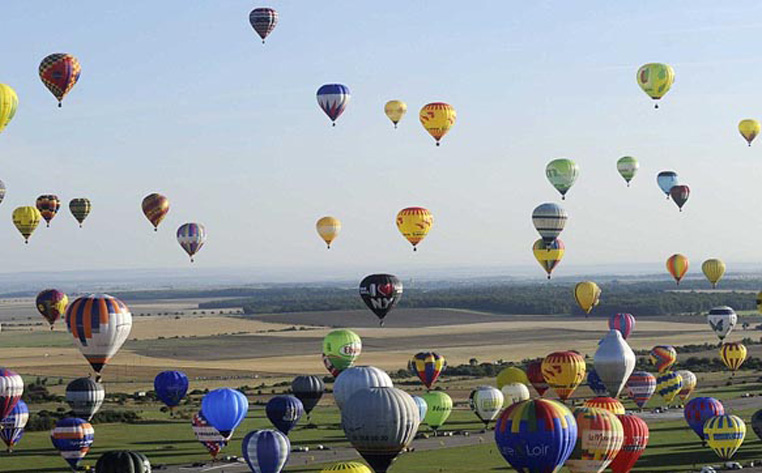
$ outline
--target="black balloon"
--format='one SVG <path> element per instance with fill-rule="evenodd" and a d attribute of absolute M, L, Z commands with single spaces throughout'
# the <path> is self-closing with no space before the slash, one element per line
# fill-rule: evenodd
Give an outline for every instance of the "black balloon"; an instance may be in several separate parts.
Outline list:
<path fill-rule="evenodd" d="M 321 378 L 317 376 L 298 376 L 292 381 L 291 388 L 293 393 L 302 403 L 304 407 L 305 413 L 309 416 L 310 413 L 321 399 L 325 390 L 325 385 Z"/>
<path fill-rule="evenodd" d="M 401 282 L 396 276 L 388 274 L 374 274 L 365 277 L 360 283 L 359 292 L 363 300 L 368 307 L 380 320 L 380 324 L 383 325 L 383 320 L 388 313 L 397 304 L 403 293 L 403 287 Z"/>
<path fill-rule="evenodd" d="M 762 441 L 762 408 L 754 413 L 751 419 L 751 425 L 754 432 Z"/>
<path fill-rule="evenodd" d="M 98 473 L 151 473 L 151 466 L 147 457 L 141 453 L 130 451 L 109 451 L 102 454 L 96 464 L 95 471 Z"/>

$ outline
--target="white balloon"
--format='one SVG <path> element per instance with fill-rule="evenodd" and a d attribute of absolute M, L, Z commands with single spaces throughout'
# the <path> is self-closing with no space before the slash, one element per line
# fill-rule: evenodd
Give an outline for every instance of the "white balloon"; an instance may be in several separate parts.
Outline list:
<path fill-rule="evenodd" d="M 634 369 L 636 362 L 636 358 L 634 353 L 621 334 L 618 330 L 612 329 L 608 333 L 600 342 L 597 350 L 594 356 L 594 364 L 595 370 L 603 383 L 606 387 L 611 397 L 617 398 L 621 392 Z"/>

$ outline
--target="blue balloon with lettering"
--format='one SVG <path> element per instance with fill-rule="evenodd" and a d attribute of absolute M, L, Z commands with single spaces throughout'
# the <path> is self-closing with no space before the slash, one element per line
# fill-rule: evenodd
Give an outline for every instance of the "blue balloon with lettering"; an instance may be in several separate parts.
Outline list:
<path fill-rule="evenodd" d="M 272 398 L 266 405 L 265 411 L 268 418 L 273 425 L 282 433 L 288 435 L 289 431 L 295 426 L 304 413 L 304 408 L 302 403 L 299 399 L 292 395 L 283 395 Z"/>

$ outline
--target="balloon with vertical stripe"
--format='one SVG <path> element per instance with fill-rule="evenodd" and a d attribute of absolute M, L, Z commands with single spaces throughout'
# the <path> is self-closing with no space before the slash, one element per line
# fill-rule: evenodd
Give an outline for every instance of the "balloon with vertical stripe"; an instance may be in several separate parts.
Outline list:
<path fill-rule="evenodd" d="M 704 426 L 704 432 L 707 443 L 712 450 L 723 460 L 730 460 L 738 449 L 743 444 L 746 433 L 746 426 L 744 422 L 740 417 L 733 415 L 718 415 L 707 420 Z"/>
<path fill-rule="evenodd" d="M 242 453 L 246 462 L 253 473 L 280 473 L 286 465 L 289 458 L 291 446 L 288 437 L 279 431 L 268 429 L 249 432 L 244 438 L 242 444 Z"/>
<path fill-rule="evenodd" d="M 19 400 L 15 407 L 8 416 L 0 420 L 0 437 L 6 445 L 9 453 L 13 448 L 19 441 L 22 437 L 29 417 L 29 412 L 28 407 L 23 400 Z"/>
<path fill-rule="evenodd" d="M 57 214 L 61 205 L 60 199 L 55 195 L 50 194 L 48 195 L 41 195 L 36 200 L 36 206 L 42 217 L 46 222 L 46 226 L 49 227 L 51 221 Z"/>
<path fill-rule="evenodd" d="M 585 359 L 579 353 L 569 351 L 551 353 L 543 360 L 542 367 L 543 376 L 550 387 L 561 400 L 567 400 L 581 383 L 585 377 L 586 369 Z"/>
<path fill-rule="evenodd" d="M 668 258 L 666 263 L 666 267 L 671 276 L 675 279 L 677 286 L 683 278 L 687 272 L 689 267 L 689 261 L 687 257 L 681 254 L 674 254 Z"/>
<path fill-rule="evenodd" d="M 12 119 L 17 111 L 18 103 L 18 97 L 13 88 L 5 84 L 0 84 L 0 132 L 2 132 Z"/>
<path fill-rule="evenodd" d="M 445 357 L 435 352 L 420 352 L 412 357 L 408 364 L 408 370 L 420 379 L 423 384 L 429 389 L 435 384 L 439 377 L 445 370 L 447 366 Z"/>
<path fill-rule="evenodd" d="M 717 258 L 712 258 L 705 260 L 702 264 L 702 271 L 707 279 L 712 285 L 713 288 L 715 288 L 724 275 L 726 270 L 726 266 L 724 262 Z"/>
<path fill-rule="evenodd" d="M 64 315 L 69 302 L 68 297 L 65 293 L 56 289 L 49 289 L 41 291 L 37 296 L 35 302 L 37 309 L 50 325 L 50 329 L 53 330 L 55 322 L 63 315 Z"/>
<path fill-rule="evenodd" d="M 195 223 L 185 223 L 179 227 L 176 233 L 177 240 L 180 245 L 190 257 L 190 261 L 194 263 L 194 257 L 198 251 L 202 248 L 206 241 L 207 235 L 205 227 L 201 224 Z"/>
<path fill-rule="evenodd" d="M 649 429 L 647 424 L 639 417 L 635 415 L 626 414 L 617 416 L 621 423 L 623 428 L 624 438 L 620 452 L 615 457 L 609 466 L 613 473 L 629 473 L 632 469 L 646 448 L 649 440 Z"/>
<path fill-rule="evenodd" d="M 51 441 L 62 457 L 70 466 L 75 472 L 80 461 L 87 455 L 94 440 L 94 430 L 90 423 L 80 418 L 65 418 L 58 421 L 51 432 Z"/>
<path fill-rule="evenodd" d="M 747 349 L 745 345 L 740 342 L 724 342 L 719 351 L 720 357 L 727 368 L 733 372 L 737 371 L 747 358 Z"/>
<path fill-rule="evenodd" d="M 320 87 L 317 92 L 317 100 L 320 107 L 332 122 L 334 127 L 336 121 L 344 112 L 351 98 L 351 93 L 349 88 L 343 84 L 334 83 L 332 84 L 326 84 Z"/>
<path fill-rule="evenodd" d="M 92 208 L 90 200 L 86 198 L 75 198 L 69 201 L 69 209 L 71 213 L 78 222 L 81 229 L 84 221 L 88 216 Z"/>
<path fill-rule="evenodd" d="M 13 371 L 4 368 L 0 368 L 0 419 L 7 417 L 12 411 L 23 395 L 24 389 L 24 382 L 20 375 Z"/>
<path fill-rule="evenodd" d="M 596 408 L 582 407 L 573 411 L 577 424 L 577 440 L 573 451 L 566 463 L 567 467 L 571 473 L 600 473 L 607 467 L 620 451 L 624 440 L 624 434 L 623 427 L 617 416 L 608 411 Z"/>
<path fill-rule="evenodd" d="M 627 339 L 632 332 L 634 328 L 636 323 L 635 318 L 632 314 L 626 313 L 616 313 L 609 318 L 608 325 L 609 329 L 614 329 L 619 331 L 624 339 Z"/>
<path fill-rule="evenodd" d="M 697 385 L 697 379 L 696 375 L 692 372 L 688 370 L 677 370 L 677 373 L 681 376 L 682 380 L 682 387 L 678 394 L 679 398 L 683 401 L 687 401 L 695 389 Z"/>
<path fill-rule="evenodd" d="M 327 467 L 320 470 L 320 473 L 329 473 L 333 472 L 350 473 L 373 473 L 367 466 L 361 463 L 357 462 L 340 462 Z"/>
<path fill-rule="evenodd" d="M 57 98 L 59 108 L 63 99 L 79 80 L 81 72 L 81 67 L 77 58 L 70 54 L 62 53 L 54 53 L 44 58 L 41 62 L 38 69 L 39 75 L 43 83 L 53 95 Z"/>
<path fill-rule="evenodd" d="M 596 408 L 605 410 L 615 415 L 620 415 L 625 414 L 625 409 L 623 404 L 619 400 L 609 397 L 595 397 L 584 402 L 584 407 Z"/>

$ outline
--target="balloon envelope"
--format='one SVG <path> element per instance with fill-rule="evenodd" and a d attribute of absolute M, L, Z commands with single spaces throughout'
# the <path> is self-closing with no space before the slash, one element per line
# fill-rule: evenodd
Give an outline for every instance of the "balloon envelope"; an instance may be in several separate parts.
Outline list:
<path fill-rule="evenodd" d="M 576 180 L 579 174 L 579 166 L 573 160 L 566 158 L 559 158 L 548 163 L 546 167 L 546 177 L 551 184 L 561 195 L 563 200 L 565 196 Z"/>
<path fill-rule="evenodd" d="M 294 428 L 304 413 L 304 406 L 297 397 L 289 395 L 283 395 L 272 398 L 267 404 L 265 408 L 266 414 L 271 423 L 281 432 L 286 435 Z"/>
<path fill-rule="evenodd" d="M 625 414 L 625 409 L 623 404 L 618 400 L 611 397 L 595 397 L 584 402 L 584 407 L 595 408 L 605 410 L 615 415 L 621 415 Z"/>
<path fill-rule="evenodd" d="M 78 378 L 69 383 L 66 388 L 65 399 L 75 416 L 89 421 L 99 410 L 105 398 L 105 390 L 101 384 L 89 378 Z"/>
<path fill-rule="evenodd" d="M 399 211 L 396 217 L 396 224 L 403 237 L 408 240 L 413 247 L 413 251 L 417 251 L 417 245 L 427 236 L 433 225 L 433 215 L 428 209 L 421 207 L 408 207 Z"/>
<path fill-rule="evenodd" d="M 418 377 L 428 390 L 435 384 L 439 377 L 445 370 L 447 366 L 445 358 L 437 353 L 433 352 L 419 352 L 408 362 L 408 370 L 414 375 Z"/>
<path fill-rule="evenodd" d="M 558 237 L 563 230 L 568 219 L 568 213 L 561 207 L 554 203 L 545 203 L 538 206 L 533 210 L 532 217 L 532 221 L 535 228 L 542 238 L 545 244 L 546 249 L 549 249 L 553 243 Z"/>
<path fill-rule="evenodd" d="M 185 223 L 179 227 L 176 233 L 176 237 L 178 242 L 183 249 L 189 256 L 192 263 L 194 260 L 194 255 L 202 248 L 206 241 L 207 237 L 207 233 L 205 228 L 202 224 L 194 223 Z"/>
<path fill-rule="evenodd" d="M 760 132 L 762 128 L 761 127 L 760 122 L 754 119 L 744 119 L 739 122 L 738 127 L 740 133 L 747 142 L 750 147 L 752 142 Z"/>
<path fill-rule="evenodd" d="M 656 377 L 650 373 L 643 371 L 634 371 L 630 376 L 626 385 L 628 395 L 639 408 L 643 408 L 653 395 L 656 389 Z"/>
<path fill-rule="evenodd" d="M 690 189 L 688 185 L 674 185 L 670 190 L 670 195 L 677 206 L 682 212 L 682 208 L 687 201 L 690 195 Z"/>
<path fill-rule="evenodd" d="M 687 272 L 689 267 L 689 262 L 687 257 L 681 254 L 674 254 L 667 259 L 666 265 L 667 269 L 670 274 L 675 280 L 678 285 L 683 278 Z"/>
<path fill-rule="evenodd" d="M 659 187 L 667 196 L 669 198 L 671 188 L 679 184 L 679 181 L 677 173 L 673 171 L 663 171 L 658 173 L 657 178 L 657 183 Z"/>
<path fill-rule="evenodd" d="M 206 448 L 214 460 L 218 454 L 227 444 L 227 440 L 218 430 L 208 423 L 201 410 L 192 416 L 191 424 L 194 434 L 199 442 Z"/>
<path fill-rule="evenodd" d="M 36 229 L 42 219 L 42 216 L 36 207 L 28 206 L 24 206 L 15 208 L 12 214 L 12 220 L 16 228 L 22 235 L 27 243 L 32 234 Z"/>
<path fill-rule="evenodd" d="M 622 447 L 620 451 L 609 465 L 613 473 L 629 473 L 646 448 L 649 440 L 649 429 L 646 423 L 639 417 L 635 415 L 617 415 L 618 418 L 622 424 L 624 436 Z"/>
<path fill-rule="evenodd" d="M 593 393 L 597 396 L 608 396 L 608 390 L 606 386 L 601 379 L 594 367 L 587 370 L 587 382 L 588 386 Z"/>
<path fill-rule="evenodd" d="M 686 401 L 691 395 L 695 389 L 697 385 L 697 379 L 696 375 L 692 372 L 687 370 L 678 370 L 677 372 L 681 377 L 682 381 L 682 385 L 681 389 L 678 394 L 679 398 L 683 401 Z"/>
<path fill-rule="evenodd" d="M 667 403 L 671 402 L 677 395 L 682 388 L 682 379 L 680 375 L 672 371 L 661 372 L 657 377 L 657 382 L 656 391 L 665 401 Z"/>
<path fill-rule="evenodd" d="M 13 410 L 4 418 L 0 420 L 0 437 L 7 446 L 10 452 L 22 437 L 29 417 L 29 412 L 27 404 L 23 400 L 19 400 Z"/>
<path fill-rule="evenodd" d="M 704 426 L 704 433 L 706 437 L 707 443 L 722 460 L 730 460 L 735 453 L 742 444 L 745 438 L 746 430 L 746 426 L 744 422 L 740 417 L 733 415 L 718 415 L 707 420 Z"/>
<path fill-rule="evenodd" d="M 407 110 L 407 106 L 405 102 L 398 100 L 390 100 L 385 104 L 384 111 L 386 115 L 393 123 L 395 128 L 397 128 L 397 125 L 404 116 Z"/>
<path fill-rule="evenodd" d="M 534 256 L 542 268 L 546 271 L 548 279 L 550 279 L 552 271 L 559 265 L 565 252 L 565 246 L 563 242 L 560 238 L 558 238 L 548 245 L 541 239 L 536 240 L 532 248 Z"/>
<path fill-rule="evenodd" d="M 280 473 L 283 469 L 288 461 L 291 449 L 291 445 L 287 436 L 280 432 L 274 430 L 266 429 L 249 432 L 244 438 L 242 444 L 242 453 L 245 460 L 252 472 L 257 473 Z"/>
<path fill-rule="evenodd" d="M 356 366 L 348 369 L 341 373 L 336 379 L 333 390 L 334 399 L 338 407 L 342 409 L 344 404 L 357 392 L 366 389 L 378 387 L 393 387 L 393 383 L 387 372 L 372 366 Z"/>
<path fill-rule="evenodd" d="M 82 224 L 89 214 L 92 208 L 90 200 L 86 198 L 75 198 L 69 201 L 69 209 L 71 213 L 78 222 L 80 227 L 82 227 Z"/>
<path fill-rule="evenodd" d="M 260 8 L 256 8 L 251 11 L 249 16 L 249 20 L 252 27 L 260 37 L 263 43 L 268 36 L 275 28 L 278 22 L 278 13 L 274 8 L 262 7 Z"/>
<path fill-rule="evenodd" d="M 399 301 L 403 292 L 402 282 L 395 276 L 390 274 L 373 274 L 366 277 L 360 282 L 359 293 L 363 301 L 366 305 L 378 318 L 382 326 L 385 317 L 396 305 Z"/>
<path fill-rule="evenodd" d="M 57 195 L 41 195 L 36 200 L 36 206 L 49 228 L 52 219 L 56 216 L 61 204 Z"/>
<path fill-rule="evenodd" d="M 469 404 L 472 410 L 481 421 L 485 424 L 485 429 L 489 422 L 496 418 L 503 406 L 504 400 L 504 396 L 502 392 L 496 388 L 491 386 L 479 386 L 471 391 L 469 398 Z M 520 386 L 525 386 L 520 384 Z"/>
<path fill-rule="evenodd" d="M 294 377 L 291 386 L 292 393 L 302 402 L 305 412 L 308 416 L 321 399 L 325 391 L 325 385 L 322 379 L 317 376 L 305 375 Z"/>
<path fill-rule="evenodd" d="M 325 242 L 330 250 L 331 243 L 332 243 L 341 231 L 341 223 L 336 217 L 327 216 L 319 219 L 316 224 L 316 229 L 319 235 Z"/>
<path fill-rule="evenodd" d="M 733 372 L 737 371 L 747 358 L 747 348 L 740 342 L 724 342 L 719 350 L 720 354 L 720 358 L 728 369 Z"/>
<path fill-rule="evenodd" d="M 737 323 L 737 315 L 731 307 L 725 306 L 711 308 L 707 317 L 707 321 L 710 327 L 721 341 L 731 332 Z"/>
<path fill-rule="evenodd" d="M 204 418 L 226 438 L 230 438 L 234 430 L 243 420 L 246 416 L 248 411 L 249 405 L 247 397 L 239 391 L 229 388 L 221 388 L 211 391 L 202 398 L 202 411 Z"/>
<path fill-rule="evenodd" d="M 168 198 L 158 193 L 151 193 L 142 200 L 142 210 L 145 216 L 154 227 L 155 231 L 166 216 L 169 211 L 170 206 Z"/>
<path fill-rule="evenodd" d="M 437 146 L 439 146 L 441 140 L 455 124 L 457 116 L 455 109 L 449 104 L 442 102 L 435 102 L 424 105 L 420 111 L 419 116 L 420 121 L 425 130 L 434 138 Z"/>
<path fill-rule="evenodd" d="M 594 366 L 603 383 L 606 387 L 610 396 L 614 398 L 618 397 L 634 369 L 636 362 L 636 358 L 634 353 L 622 336 L 620 331 L 612 329 L 608 333 L 600 342 L 594 356 Z"/>
<path fill-rule="evenodd" d="M 80 418 L 65 418 L 58 421 L 51 432 L 51 441 L 62 457 L 70 466 L 75 471 L 78 464 L 87 454 L 94 439 L 94 431 L 90 423 Z"/>
<path fill-rule="evenodd" d="M 617 161 L 617 169 L 619 173 L 626 182 L 628 187 L 629 187 L 630 182 L 636 174 L 639 168 L 639 164 L 636 158 L 628 156 L 624 156 Z"/>
<path fill-rule="evenodd" d="M 549 387 L 542 373 L 542 359 L 535 359 L 537 360 L 530 361 L 527 367 L 526 375 L 532 386 L 537 392 L 539 396 L 543 396 L 545 392 L 549 389 Z"/>
<path fill-rule="evenodd" d="M 705 441 L 704 430 L 704 425 L 709 418 L 725 414 L 724 406 L 722 402 L 712 397 L 698 397 L 689 401 L 684 408 L 684 417 L 687 423 L 703 443 Z"/>
<path fill-rule="evenodd" d="M 574 450 L 565 464 L 571 473 L 602 472 L 620 451 L 624 440 L 624 433 L 622 424 L 615 415 L 605 410 L 593 408 L 576 408 L 574 414 L 577 424 L 577 440 Z"/>
<path fill-rule="evenodd" d="M 496 377 L 496 385 L 500 390 L 505 385 L 509 383 L 520 383 L 529 386 L 530 383 L 526 373 L 521 368 L 514 366 L 510 366 L 501 370 Z"/>
<path fill-rule="evenodd" d="M 513 382 L 512 383 L 508 383 L 502 386 L 500 390 L 503 395 L 503 405 L 507 407 L 512 404 L 530 399 L 530 394 L 529 389 L 524 383 Z"/>
<path fill-rule="evenodd" d="M 171 408 L 177 406 L 186 395 L 189 385 L 189 381 L 186 374 L 180 371 L 162 371 L 154 378 L 154 388 L 158 398 L 167 406 Z"/>
<path fill-rule="evenodd" d="M 23 394 L 24 388 L 24 382 L 20 375 L 8 369 L 0 368 L 0 420 L 6 418 L 13 410 Z"/>
<path fill-rule="evenodd" d="M 707 279 L 712 285 L 713 288 L 715 288 L 717 284 L 722 278 L 724 275 L 726 270 L 726 266 L 724 262 L 717 258 L 712 258 L 705 260 L 702 264 L 702 271 Z"/>
<path fill-rule="evenodd" d="M 649 355 L 650 363 L 656 367 L 658 372 L 661 373 L 667 371 L 677 361 L 677 353 L 674 347 L 667 345 L 662 345 L 653 347 Z"/>
<path fill-rule="evenodd" d="M 446 422 L 452 412 L 453 402 L 449 395 L 441 391 L 431 391 L 420 396 L 426 401 L 427 407 L 427 412 L 424 421 L 429 427 L 436 431 Z"/>
<path fill-rule="evenodd" d="M 41 80 L 48 89 L 57 99 L 60 107 L 63 99 L 74 86 L 77 82 L 81 73 L 81 67 L 79 61 L 74 56 L 64 53 L 54 53 L 44 58 L 41 62 L 38 70 Z"/>
<path fill-rule="evenodd" d="M 610 317 L 608 325 L 609 329 L 613 329 L 617 330 L 621 333 L 623 338 L 626 340 L 632 332 L 634 328 L 636 323 L 635 318 L 632 314 L 626 313 L 617 313 Z"/>
<path fill-rule="evenodd" d="M 601 289 L 595 282 L 589 281 L 584 281 L 575 285 L 574 292 L 574 296 L 576 301 L 579 306 L 586 314 L 590 314 L 593 308 L 598 305 L 600 301 Z"/>
<path fill-rule="evenodd" d="M 661 63 L 649 63 L 640 67 L 636 74 L 637 83 L 646 94 L 654 100 L 659 100 L 670 90 L 675 78 L 675 74 L 674 70 L 670 65 Z"/>
<path fill-rule="evenodd" d="M 346 85 L 340 84 L 325 84 L 318 89 L 317 94 L 317 100 L 320 107 L 327 116 L 328 116 L 335 126 L 335 122 L 345 110 L 350 100 L 351 96 L 350 90 Z"/>
<path fill-rule="evenodd" d="M 0 132 L 2 132 L 15 115 L 18 105 L 18 97 L 13 88 L 5 84 L 0 84 Z M 0 197 L 0 202 L 3 200 Z"/>
<path fill-rule="evenodd" d="M 570 397 L 585 377 L 586 367 L 584 358 L 576 352 L 567 351 L 565 352 L 555 352 L 550 354 L 543 360 L 542 369 L 545 380 L 562 401 Z"/>
<path fill-rule="evenodd" d="M 67 295 L 59 290 L 53 289 L 47 289 L 39 293 L 36 298 L 36 306 L 41 315 L 46 319 L 52 328 L 56 321 L 63 315 L 64 315 L 69 302 Z"/>
<path fill-rule="evenodd" d="M 120 451 L 109 451 L 102 454 L 95 466 L 97 473 L 152 473 L 151 464 L 147 457 L 141 453 L 131 451 L 124 450 Z"/>
<path fill-rule="evenodd" d="M 338 376 L 340 372 L 352 366 L 361 353 L 362 349 L 362 342 L 360 337 L 353 331 L 346 329 L 338 329 L 330 332 L 323 338 L 323 359 L 327 361 L 326 366 L 334 377 Z"/>

